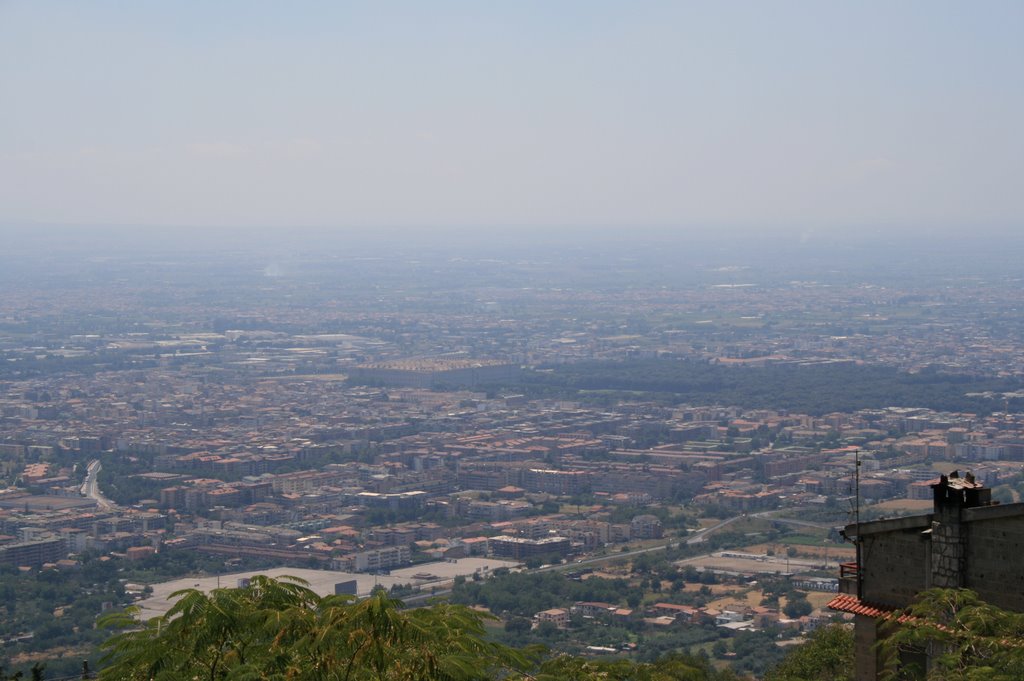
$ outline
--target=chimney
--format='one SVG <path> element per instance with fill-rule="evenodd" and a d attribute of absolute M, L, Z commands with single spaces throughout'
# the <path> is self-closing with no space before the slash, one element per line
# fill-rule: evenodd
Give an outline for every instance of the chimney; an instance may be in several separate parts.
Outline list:
<path fill-rule="evenodd" d="M 991 491 L 978 482 L 969 471 L 961 478 L 959 471 L 954 471 L 948 475 L 942 475 L 937 483 L 933 484 L 934 512 L 930 534 L 931 544 L 929 587 L 959 588 L 964 586 L 966 551 L 966 533 L 962 525 L 964 509 L 991 504 Z"/>
<path fill-rule="evenodd" d="M 991 490 L 984 487 L 982 483 L 976 481 L 972 473 L 968 472 L 961 478 L 959 471 L 954 470 L 949 476 L 944 475 L 940 476 L 939 482 L 932 485 L 935 515 L 948 517 L 954 515 L 959 519 L 960 513 L 963 509 L 991 504 Z"/>

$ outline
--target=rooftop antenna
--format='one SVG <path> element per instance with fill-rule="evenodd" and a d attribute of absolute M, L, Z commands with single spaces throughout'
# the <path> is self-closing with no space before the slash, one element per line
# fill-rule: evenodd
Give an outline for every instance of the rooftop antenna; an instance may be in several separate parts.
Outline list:
<path fill-rule="evenodd" d="M 856 572 L 857 586 L 857 597 L 859 601 L 862 597 L 862 583 L 863 579 L 862 570 L 862 544 L 860 522 L 860 474 L 861 462 L 858 448 L 855 452 L 855 515 L 856 537 L 855 542 L 857 574 Z"/>

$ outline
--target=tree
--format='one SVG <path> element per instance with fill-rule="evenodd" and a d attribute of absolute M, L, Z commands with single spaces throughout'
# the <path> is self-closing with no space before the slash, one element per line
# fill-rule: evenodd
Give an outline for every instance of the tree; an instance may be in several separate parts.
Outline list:
<path fill-rule="evenodd" d="M 598 661 L 563 655 L 544 662 L 537 674 L 525 677 L 512 677 L 519 681 L 524 678 L 533 681 L 735 681 L 736 677 L 731 671 L 717 671 L 704 659 L 676 653 L 666 656 L 652 663 L 636 663 L 626 660 L 614 660 Z"/>
<path fill-rule="evenodd" d="M 248 679 L 293 679 L 297 681 L 430 680 L 469 681 L 489 679 L 496 670 L 526 667 L 530 659 L 513 649 L 486 641 L 482 614 L 462 606 L 439 604 L 428 608 L 400 611 L 400 602 L 381 591 L 357 603 L 347 596 L 320 597 L 295 578 L 277 580 L 259 576 L 247 588 L 215 590 L 209 594 L 190 589 L 174 594 L 179 599 L 165 615 L 148 620 L 141 629 L 130 611 L 105 617 L 104 625 L 125 629 L 104 643 L 108 664 L 100 678 L 115 681 L 182 679 L 225 681 Z"/>
<path fill-rule="evenodd" d="M 0 664 L 0 681 L 22 681 L 24 677 L 23 673 L 19 671 L 10 675 L 6 673 L 4 667 Z M 33 665 L 30 671 L 31 676 L 30 677 L 31 681 L 42 681 L 43 678 L 45 665 L 41 665 L 37 663 Z"/>
<path fill-rule="evenodd" d="M 170 612 L 140 624 L 130 611 L 106 616 L 103 624 L 123 628 L 103 645 L 108 652 L 101 678 L 110 681 L 404 681 L 482 681 L 499 678 L 513 681 L 737 681 L 733 672 L 715 670 L 705 658 L 674 653 L 642 663 L 628 660 L 591 660 L 569 656 L 541 660 L 537 647 L 522 651 L 488 642 L 482 623 L 486 616 L 465 607 L 440 603 L 414 610 L 401 610 L 400 603 L 381 591 L 357 603 L 347 596 L 317 596 L 300 579 L 256 577 L 247 588 L 216 590 L 208 594 L 193 590 L 180 591 Z M 558 638 L 565 634 L 546 623 Z"/>
<path fill-rule="evenodd" d="M 1024 614 L 1006 611 L 981 600 L 975 592 L 965 589 L 931 589 L 920 594 L 918 602 L 895 614 L 884 624 L 878 650 L 884 671 L 883 678 L 895 681 L 912 672 L 908 660 L 927 650 L 930 654 L 930 663 L 926 678 L 947 681 L 1007 681 L 1024 678 Z"/>
<path fill-rule="evenodd" d="M 765 681 L 853 681 L 854 647 L 853 632 L 847 627 L 834 625 L 817 630 L 811 635 L 806 643 L 792 649 L 780 664 L 769 671 L 765 677 Z"/>
<path fill-rule="evenodd" d="M 516 634 L 525 634 L 532 630 L 532 624 L 530 620 L 523 617 L 515 616 L 506 621 L 504 628 L 506 632 Z"/>
<path fill-rule="evenodd" d="M 539 638 L 549 640 L 553 639 L 559 636 L 559 630 L 556 624 L 550 621 L 543 621 L 538 624 L 536 631 Z"/>
<path fill-rule="evenodd" d="M 548 500 L 541 503 L 541 511 L 545 514 L 552 514 L 557 513 L 561 510 L 559 505 L 556 501 Z"/>
<path fill-rule="evenodd" d="M 787 597 L 787 602 L 783 610 L 784 614 L 788 617 L 794 619 L 810 614 L 813 609 L 811 605 L 804 595 L 800 593 L 795 593 Z"/>

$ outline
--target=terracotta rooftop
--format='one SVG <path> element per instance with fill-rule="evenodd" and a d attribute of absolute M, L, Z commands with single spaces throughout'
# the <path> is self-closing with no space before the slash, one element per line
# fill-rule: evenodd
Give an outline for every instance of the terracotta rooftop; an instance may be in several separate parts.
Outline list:
<path fill-rule="evenodd" d="M 837 611 L 866 616 L 874 618 L 887 618 L 900 609 L 884 606 L 871 604 L 860 601 L 855 595 L 841 594 L 832 599 L 827 605 L 828 608 Z M 896 621 L 903 622 L 910 618 L 905 615 L 900 615 Z"/>

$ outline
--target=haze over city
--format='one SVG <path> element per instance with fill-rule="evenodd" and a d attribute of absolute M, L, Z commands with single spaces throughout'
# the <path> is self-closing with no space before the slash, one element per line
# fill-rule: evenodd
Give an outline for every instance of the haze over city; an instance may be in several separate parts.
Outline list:
<path fill-rule="evenodd" d="M 1024 8 L 1017 2 L 717 3 L 328 3 L 3 3 L 0 16 L 0 224 L 9 225 L 217 226 L 364 230 L 376 227 L 455 228 L 658 227 L 688 234 L 704 230 L 794 234 L 920 231 L 1013 233 L 1024 216 L 1022 192 L 1024 95 L 1022 80 Z"/>

